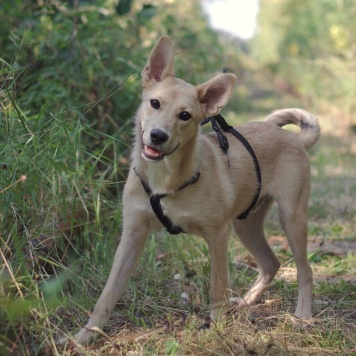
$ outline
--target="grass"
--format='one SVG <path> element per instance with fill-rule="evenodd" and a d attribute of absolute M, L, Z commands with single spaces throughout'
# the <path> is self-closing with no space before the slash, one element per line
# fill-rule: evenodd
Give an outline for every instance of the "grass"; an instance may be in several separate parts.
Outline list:
<path fill-rule="evenodd" d="M 233 310 L 224 322 L 203 329 L 208 309 L 209 273 L 209 258 L 206 245 L 201 239 L 189 236 L 173 237 L 158 233 L 149 238 L 145 251 L 125 293 L 118 303 L 102 337 L 81 352 L 90 355 L 144 355 L 148 354 L 237 355 L 350 355 L 355 353 L 356 322 L 355 307 L 356 292 L 355 273 L 356 220 L 355 215 L 356 172 L 355 155 L 351 134 L 347 130 L 334 132 L 333 116 L 321 108 L 313 108 L 320 118 L 324 133 L 319 145 L 311 151 L 312 173 L 312 192 L 309 210 L 309 258 L 315 275 L 313 318 L 310 322 L 300 322 L 290 315 L 295 309 L 297 289 L 294 262 L 279 225 L 276 210 L 272 210 L 267 226 L 269 240 L 282 265 L 273 285 L 260 303 L 246 310 Z M 59 348 L 55 342 L 63 333 L 72 335 L 87 322 L 88 316 L 104 285 L 111 266 L 121 224 L 120 195 L 127 166 L 127 147 L 113 137 L 104 135 L 81 123 L 81 114 L 73 109 L 70 116 L 45 114 L 45 110 L 33 116 L 17 107 L 13 96 L 12 78 L 17 73 L 10 73 L 1 88 L 0 193 L 0 354 L 72 354 L 70 346 Z M 230 269 L 234 292 L 241 296 L 251 285 L 256 275 L 254 262 L 238 240 L 231 237 Z M 263 101 L 262 112 L 279 106 L 274 97 Z"/>

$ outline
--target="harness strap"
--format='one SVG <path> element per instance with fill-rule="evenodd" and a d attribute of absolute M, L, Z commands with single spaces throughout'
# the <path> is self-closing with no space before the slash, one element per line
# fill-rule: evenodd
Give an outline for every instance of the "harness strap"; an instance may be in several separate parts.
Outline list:
<path fill-rule="evenodd" d="M 150 196 L 150 203 L 153 210 L 157 217 L 163 225 L 164 226 L 166 227 L 166 231 L 173 235 L 174 235 L 185 232 L 178 226 L 175 226 L 168 216 L 164 215 L 162 207 L 160 203 L 161 198 L 166 196 L 167 195 L 160 196 L 162 195 L 152 195 L 154 196 Z"/>
<path fill-rule="evenodd" d="M 146 183 L 138 173 L 134 167 L 135 173 L 140 179 L 142 185 L 146 193 L 149 197 L 151 206 L 156 216 L 166 229 L 171 235 L 176 235 L 180 233 L 185 233 L 179 226 L 175 226 L 168 216 L 165 215 L 160 202 L 162 198 L 169 196 L 171 194 L 158 194 L 152 195 L 152 191 L 148 184 Z M 195 175 L 191 179 L 180 186 L 174 193 L 176 193 L 190 185 L 191 185 L 198 181 L 200 177 L 200 173 L 198 170 Z"/>
<path fill-rule="evenodd" d="M 225 154 L 227 154 L 229 147 L 229 143 L 227 138 L 224 134 L 222 130 L 222 128 L 217 119 L 217 116 L 213 117 L 211 117 L 207 118 L 202 121 L 201 125 L 203 125 L 210 121 L 212 125 L 213 130 L 215 131 L 218 137 L 221 149 L 223 150 Z"/>
<path fill-rule="evenodd" d="M 248 217 L 249 213 L 255 206 L 260 196 L 262 179 L 261 172 L 257 157 L 252 147 L 243 135 L 227 123 L 223 117 L 219 114 L 215 116 L 207 118 L 202 121 L 201 125 L 203 125 L 210 121 L 215 132 L 217 132 L 220 143 L 222 149 L 226 154 L 228 146 L 228 142 L 226 136 L 220 131 L 222 130 L 225 132 L 229 132 L 237 138 L 245 147 L 252 158 L 254 164 L 258 185 L 256 193 L 249 207 L 242 213 L 236 219 L 242 220 Z M 215 129 L 217 125 L 220 129 Z M 225 141 L 227 141 L 227 149 L 226 146 Z M 222 135 L 224 137 L 219 137 Z"/>
<path fill-rule="evenodd" d="M 200 125 L 203 125 L 210 121 L 213 129 L 217 134 L 222 150 L 226 153 L 228 152 L 229 144 L 227 137 L 225 136 L 223 132 L 229 132 L 237 138 L 245 147 L 253 160 L 258 183 L 257 191 L 250 206 L 236 218 L 240 220 L 247 218 L 251 210 L 255 207 L 260 195 L 262 178 L 260 168 L 257 157 L 252 147 L 243 135 L 227 123 L 223 117 L 220 114 L 215 116 L 204 119 Z M 146 193 L 149 197 L 151 206 L 156 216 L 170 234 L 174 235 L 185 232 L 178 226 L 175 226 L 168 216 L 165 215 L 160 202 L 162 198 L 169 196 L 171 194 L 156 194 L 152 195 L 152 191 L 149 185 L 144 181 L 135 168 L 133 168 L 135 173 L 139 178 Z M 198 181 L 200 177 L 200 173 L 198 170 L 193 177 L 188 181 L 182 184 L 173 194 Z"/>

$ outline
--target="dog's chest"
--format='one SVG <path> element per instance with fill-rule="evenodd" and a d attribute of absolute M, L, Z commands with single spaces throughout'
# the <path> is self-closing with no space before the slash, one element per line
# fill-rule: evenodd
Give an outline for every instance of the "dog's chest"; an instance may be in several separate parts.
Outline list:
<path fill-rule="evenodd" d="M 161 199 L 160 203 L 163 214 L 170 220 L 171 224 L 167 224 L 170 226 L 178 227 L 185 232 L 192 233 L 192 226 L 197 228 L 202 224 L 199 220 L 199 216 L 196 212 L 194 201 L 190 200 L 189 197 L 182 197 L 183 194 L 179 194 L 179 197 L 171 196 L 165 197 Z M 196 228 L 194 233 L 197 233 Z M 167 228 L 167 225 L 164 226 Z"/>
<path fill-rule="evenodd" d="M 175 199 L 171 197 L 164 197 L 160 202 L 163 213 L 176 225 L 181 222 L 184 222 L 185 218 L 191 220 L 194 215 L 191 209 L 192 205 L 188 200 L 182 204 L 181 199 Z"/>
<path fill-rule="evenodd" d="M 181 192 L 174 196 L 165 197 L 161 199 L 161 208 L 164 215 L 169 218 L 173 226 L 178 227 L 187 233 L 197 235 L 204 236 L 210 230 L 211 226 L 216 224 L 216 221 L 224 220 L 223 216 L 220 216 L 220 211 L 218 212 L 214 211 L 214 205 L 210 204 L 210 202 L 205 200 L 202 202 L 198 197 L 193 194 L 183 194 Z"/>

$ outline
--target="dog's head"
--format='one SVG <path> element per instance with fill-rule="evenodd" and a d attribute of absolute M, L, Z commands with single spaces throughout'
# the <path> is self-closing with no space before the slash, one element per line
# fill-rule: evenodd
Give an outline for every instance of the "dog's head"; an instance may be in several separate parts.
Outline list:
<path fill-rule="evenodd" d="M 236 79 L 235 74 L 220 74 L 209 81 L 198 86 L 194 86 L 180 79 L 174 77 L 174 50 L 171 40 L 166 36 L 162 36 L 153 49 L 142 74 L 143 95 L 138 117 L 141 137 L 142 155 L 146 160 L 161 160 L 166 156 L 171 155 L 178 150 L 183 148 L 198 134 L 200 123 L 204 118 L 217 115 L 228 101 L 231 95 Z"/>

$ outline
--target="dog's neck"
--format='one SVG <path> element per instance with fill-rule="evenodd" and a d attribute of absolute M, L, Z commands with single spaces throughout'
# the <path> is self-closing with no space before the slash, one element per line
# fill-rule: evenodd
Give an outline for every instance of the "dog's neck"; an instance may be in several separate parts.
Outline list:
<path fill-rule="evenodd" d="M 142 157 L 142 150 L 140 142 L 136 142 L 132 157 L 132 165 L 140 176 L 149 186 L 153 194 L 171 194 L 175 192 L 183 185 L 191 180 L 196 175 L 199 170 L 199 134 L 184 147 L 181 147 L 172 154 L 164 157 L 161 161 L 148 161 Z"/>

